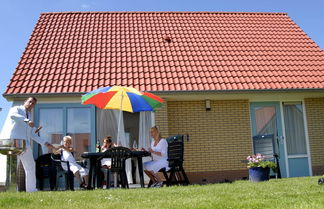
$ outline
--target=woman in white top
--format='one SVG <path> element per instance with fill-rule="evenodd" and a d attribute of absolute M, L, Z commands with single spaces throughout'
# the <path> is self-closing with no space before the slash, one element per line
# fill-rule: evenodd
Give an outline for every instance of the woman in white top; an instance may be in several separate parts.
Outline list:
<path fill-rule="evenodd" d="M 150 129 L 150 133 L 154 140 L 152 141 L 151 146 L 148 151 L 151 153 L 153 160 L 144 163 L 144 171 L 147 175 L 152 181 L 153 182 L 152 187 L 160 187 L 164 184 L 158 172 L 160 169 L 164 168 L 168 171 L 168 160 L 167 162 L 168 156 L 167 152 L 168 150 L 168 145 L 167 141 L 163 138 L 162 138 L 159 130 L 157 126 L 155 126 Z"/>

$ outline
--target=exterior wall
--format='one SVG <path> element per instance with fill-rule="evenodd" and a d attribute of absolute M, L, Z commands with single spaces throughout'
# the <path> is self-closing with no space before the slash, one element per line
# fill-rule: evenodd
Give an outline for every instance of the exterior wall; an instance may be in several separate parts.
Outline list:
<path fill-rule="evenodd" d="M 155 124 L 159 126 L 160 130 L 161 133 L 164 138 L 168 136 L 169 136 L 168 125 L 168 104 L 166 100 L 161 108 L 157 108 L 155 116 Z"/>
<path fill-rule="evenodd" d="M 306 113 L 309 137 L 309 141 L 311 157 L 313 175 L 323 175 L 324 173 L 324 117 L 324 98 L 309 98 L 305 100 Z"/>
<path fill-rule="evenodd" d="M 7 176 L 6 178 L 7 172 L 7 156 L 5 155 L 0 154 L 0 172 L 1 170 L 0 175 L 0 187 L 5 186 L 6 184 Z"/>
<path fill-rule="evenodd" d="M 160 123 L 163 129 L 168 129 L 168 135 L 189 134 L 190 140 L 185 143 L 185 156 L 184 167 L 191 183 L 201 183 L 222 182 L 230 180 L 246 178 L 248 175 L 246 164 L 241 161 L 246 159 L 246 157 L 252 153 L 252 146 L 250 122 L 249 105 L 248 100 L 233 100 L 221 101 L 215 100 L 211 102 L 211 110 L 206 112 L 205 105 L 205 101 L 169 101 L 167 104 L 167 110 L 163 109 L 157 112 L 156 120 L 158 125 Z M 168 119 L 168 128 L 162 121 L 162 119 Z M 167 111 L 167 118 L 164 112 Z"/>

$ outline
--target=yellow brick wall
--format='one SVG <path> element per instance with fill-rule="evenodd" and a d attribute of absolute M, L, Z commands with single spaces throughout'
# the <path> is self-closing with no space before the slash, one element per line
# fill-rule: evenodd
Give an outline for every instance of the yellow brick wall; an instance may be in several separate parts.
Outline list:
<path fill-rule="evenodd" d="M 246 100 L 230 100 L 226 101 L 211 101 L 211 111 L 205 111 L 205 101 L 169 101 L 164 109 L 158 109 L 156 116 L 156 123 L 163 127 L 163 133 L 167 133 L 168 136 L 180 134 L 190 134 L 190 141 L 185 143 L 185 159 L 184 166 L 187 172 L 220 171 L 246 169 L 246 164 L 241 162 L 243 160 L 252 153 L 252 145 L 249 110 L 249 102 Z M 168 124 L 165 124 L 165 119 L 168 119 Z"/>
<path fill-rule="evenodd" d="M 165 138 L 169 136 L 168 131 L 168 120 L 167 105 L 167 101 L 164 101 L 163 106 L 161 108 L 157 108 L 155 114 L 155 124 L 159 126 L 160 130 L 161 133 L 163 138 Z"/>
<path fill-rule="evenodd" d="M 305 99 L 305 104 L 307 119 L 308 130 L 310 149 L 311 154 L 312 166 L 315 166 L 324 165 L 324 98 L 307 98 L 309 99 Z"/>

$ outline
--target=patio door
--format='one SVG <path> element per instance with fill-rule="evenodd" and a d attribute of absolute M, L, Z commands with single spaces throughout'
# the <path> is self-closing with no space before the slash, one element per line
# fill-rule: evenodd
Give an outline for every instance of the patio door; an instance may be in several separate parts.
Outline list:
<path fill-rule="evenodd" d="M 254 153 L 260 153 L 264 155 L 269 159 L 274 160 L 274 154 L 277 154 L 280 169 L 281 177 L 287 177 L 286 164 L 286 154 L 285 143 L 283 135 L 282 124 L 281 120 L 280 103 L 278 102 L 267 102 L 265 103 L 257 102 L 255 103 L 251 103 L 251 118 L 252 124 L 253 146 Z"/>
<path fill-rule="evenodd" d="M 288 168 L 289 177 L 309 176 L 311 174 L 309 164 L 310 164 L 309 160 L 306 137 L 304 121 L 303 107 L 301 102 L 284 102 L 283 105 L 284 127 L 285 131 L 286 144 L 287 148 Z"/>

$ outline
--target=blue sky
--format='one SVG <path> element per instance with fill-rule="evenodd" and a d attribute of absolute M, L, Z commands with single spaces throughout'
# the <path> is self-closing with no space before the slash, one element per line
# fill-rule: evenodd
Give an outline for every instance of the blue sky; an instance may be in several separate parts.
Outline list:
<path fill-rule="evenodd" d="M 323 50 L 324 48 L 324 0 L 224 0 L 27 0 L 1 0 L 0 24 L 1 28 L 0 39 L 0 91 L 2 95 L 6 88 L 24 50 L 28 42 L 30 36 L 41 13 L 48 12 L 77 11 L 215 11 L 238 12 L 286 12 Z M 0 95 L 0 107 L 2 110 L 0 113 L 0 131 L 1 129 L 11 103 Z"/>

